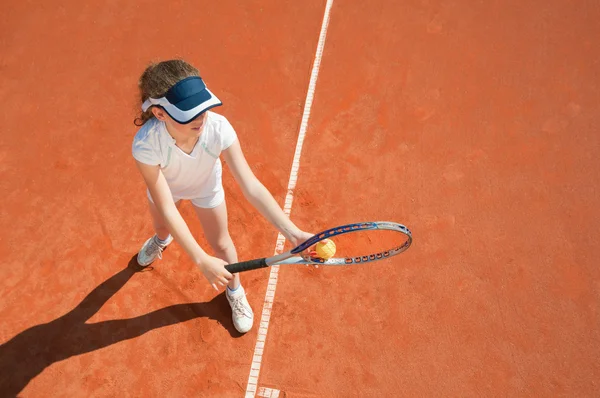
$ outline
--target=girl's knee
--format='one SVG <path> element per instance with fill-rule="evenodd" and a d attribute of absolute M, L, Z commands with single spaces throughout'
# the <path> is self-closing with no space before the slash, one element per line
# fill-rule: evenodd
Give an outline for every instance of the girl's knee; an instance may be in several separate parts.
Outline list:
<path fill-rule="evenodd" d="M 227 235 L 216 240 L 210 243 L 213 250 L 218 253 L 225 253 L 235 249 L 235 247 L 231 238 L 228 234 Z"/>

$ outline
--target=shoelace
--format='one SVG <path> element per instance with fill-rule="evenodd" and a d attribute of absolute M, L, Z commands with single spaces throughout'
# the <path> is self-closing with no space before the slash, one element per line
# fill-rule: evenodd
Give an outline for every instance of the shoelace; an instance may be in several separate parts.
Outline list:
<path fill-rule="evenodd" d="M 237 316 L 244 316 L 248 318 L 251 318 L 250 313 L 248 309 L 244 304 L 243 300 L 244 296 L 240 296 L 234 298 L 230 297 L 231 301 L 232 312 Z"/>
<path fill-rule="evenodd" d="M 157 255 L 159 259 L 162 259 L 162 254 L 163 248 L 157 243 L 155 238 L 153 238 L 148 246 L 146 250 L 146 255 L 151 256 L 157 251 Z"/>

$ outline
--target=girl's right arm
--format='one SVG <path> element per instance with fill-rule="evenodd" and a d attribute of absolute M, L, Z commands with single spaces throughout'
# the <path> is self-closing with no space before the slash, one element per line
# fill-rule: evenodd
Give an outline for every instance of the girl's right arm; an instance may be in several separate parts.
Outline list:
<path fill-rule="evenodd" d="M 213 287 L 217 289 L 216 282 L 224 287 L 233 276 L 223 267 L 228 264 L 220 259 L 210 256 L 202 249 L 193 236 L 178 210 L 174 202 L 165 178 L 158 166 L 149 165 L 136 161 L 137 166 L 140 171 L 149 190 L 155 205 L 165 221 L 167 228 L 174 238 L 190 257 L 200 268 L 205 276 Z"/>

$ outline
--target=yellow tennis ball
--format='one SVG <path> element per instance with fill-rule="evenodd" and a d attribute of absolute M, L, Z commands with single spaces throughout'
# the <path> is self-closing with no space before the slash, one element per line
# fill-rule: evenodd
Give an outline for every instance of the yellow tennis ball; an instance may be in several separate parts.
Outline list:
<path fill-rule="evenodd" d="M 316 252 L 318 257 L 326 260 L 332 258 L 335 254 L 336 250 L 336 246 L 334 242 L 330 239 L 326 239 L 321 241 L 316 244 Z"/>

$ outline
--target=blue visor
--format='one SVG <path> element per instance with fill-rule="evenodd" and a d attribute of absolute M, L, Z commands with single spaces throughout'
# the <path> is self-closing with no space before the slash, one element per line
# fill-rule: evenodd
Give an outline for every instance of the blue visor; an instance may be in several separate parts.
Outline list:
<path fill-rule="evenodd" d="M 194 76 L 183 79 L 170 88 L 164 96 L 160 98 L 148 98 L 141 107 L 144 112 L 151 106 L 159 106 L 165 110 L 174 120 L 181 124 L 185 124 L 189 123 L 206 111 L 214 107 L 222 105 L 222 103 L 215 95 L 210 92 L 201 78 L 197 76 Z"/>

